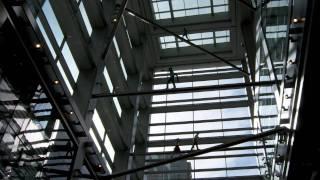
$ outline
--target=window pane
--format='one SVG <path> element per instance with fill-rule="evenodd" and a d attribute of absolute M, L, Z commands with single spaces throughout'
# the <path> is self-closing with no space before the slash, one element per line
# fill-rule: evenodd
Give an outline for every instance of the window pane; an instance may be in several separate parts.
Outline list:
<path fill-rule="evenodd" d="M 92 31 L 92 27 L 88 17 L 86 11 L 82 2 L 82 0 L 79 6 L 80 12 L 85 24 L 86 28 L 88 32 L 89 36 L 91 36 Z"/>
<path fill-rule="evenodd" d="M 66 84 L 69 91 L 72 96 L 73 92 L 73 89 L 68 79 L 62 66 L 58 60 L 57 65 L 57 66 L 61 74 L 63 79 Z"/>
<path fill-rule="evenodd" d="M 127 76 L 127 74 L 125 66 L 123 62 L 123 60 L 121 57 L 120 61 L 120 65 L 124 76 L 127 81 L 128 74 Z"/>
<path fill-rule="evenodd" d="M 120 56 L 120 52 L 118 44 L 116 39 L 114 36 L 113 40 L 116 51 L 116 52 L 118 56 L 119 58 Z"/>
<path fill-rule="evenodd" d="M 89 132 L 91 136 L 91 137 L 93 140 L 99 152 L 101 151 L 101 147 L 94 133 L 92 128 L 90 128 Z"/>
<path fill-rule="evenodd" d="M 95 108 L 92 120 L 94 125 L 95 125 L 96 128 L 101 139 L 102 140 L 104 136 L 105 132 L 105 129 L 100 117 L 97 111 L 96 110 Z"/>
<path fill-rule="evenodd" d="M 107 150 L 108 153 L 112 161 L 114 161 L 115 151 L 110 140 L 108 136 L 108 134 L 106 134 L 105 139 L 104 145 Z"/>
<path fill-rule="evenodd" d="M 52 55 L 53 59 L 57 58 L 56 57 L 56 54 L 54 48 L 53 48 L 51 43 L 46 33 L 46 31 L 45 31 L 43 26 L 39 18 L 37 16 L 36 21 L 37 23 L 41 33 L 46 42 L 47 45 Z"/>
<path fill-rule="evenodd" d="M 107 83 L 108 88 L 110 93 L 113 92 L 113 85 L 110 77 L 106 67 L 105 67 L 103 72 L 105 79 Z"/>
<path fill-rule="evenodd" d="M 49 25 L 59 46 L 60 46 L 62 42 L 64 37 L 61 29 L 55 15 L 51 6 L 49 0 L 46 0 L 43 5 L 42 9 L 45 15 Z"/>
<path fill-rule="evenodd" d="M 121 117 L 122 111 L 120 104 L 118 100 L 118 98 L 114 97 L 113 96 L 113 101 L 116 107 L 118 115 L 120 116 L 118 117 Z"/>
<path fill-rule="evenodd" d="M 74 59 L 72 54 L 70 50 L 67 41 L 64 45 L 63 50 L 62 48 L 62 53 L 66 62 L 67 65 L 70 71 L 75 82 L 77 82 L 78 77 L 79 73 L 79 70 Z"/>

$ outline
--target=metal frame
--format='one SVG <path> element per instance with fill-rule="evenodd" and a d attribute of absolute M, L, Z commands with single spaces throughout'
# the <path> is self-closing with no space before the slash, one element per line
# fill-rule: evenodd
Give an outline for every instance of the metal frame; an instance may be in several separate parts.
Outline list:
<path fill-rule="evenodd" d="M 107 43 L 104 50 L 102 54 L 102 58 L 104 59 L 108 53 L 108 52 L 110 48 L 111 43 L 113 42 L 112 40 L 115 35 L 117 28 L 124 11 L 125 11 L 125 10 L 128 0 L 123 0 L 116 18 L 115 17 L 116 22 L 115 20 L 114 22 L 112 18 L 113 24 L 114 24 L 110 33 L 108 36 Z"/>
<path fill-rule="evenodd" d="M 207 86 L 197 87 L 184 88 L 168 89 L 157 90 L 149 91 L 130 92 L 124 93 L 101 93 L 92 95 L 92 99 L 101 98 L 108 98 L 115 97 L 130 96 L 149 95 L 156 95 L 169 94 L 173 94 L 185 92 L 195 92 L 211 90 L 231 89 L 244 87 L 257 86 L 268 86 L 272 85 L 277 84 L 277 81 L 263 81 L 265 82 L 261 82 L 241 83 L 232 84 L 218 85 Z"/>
<path fill-rule="evenodd" d="M 207 153 L 215 151 L 220 150 L 246 142 L 255 140 L 259 139 L 282 132 L 286 132 L 286 133 L 290 132 L 288 128 L 284 127 L 278 127 L 274 129 L 269 131 L 263 132 L 258 134 L 240 138 L 231 142 L 219 145 L 189 153 L 185 155 L 183 155 L 170 159 L 150 164 L 145 166 L 132 169 L 125 171 L 118 172 L 110 175 L 105 176 L 105 178 L 109 179 L 118 177 L 129 174 L 134 173 L 138 171 L 144 170 L 156 167 L 170 163 L 189 158 Z"/>
<path fill-rule="evenodd" d="M 146 18 L 132 10 L 127 8 L 124 9 L 131 15 L 138 18 L 138 19 L 147 24 L 151 24 L 151 25 L 156 27 L 174 36 L 178 39 L 194 47 L 215 58 L 223 62 L 233 68 L 236 69 L 241 72 L 245 75 L 250 75 L 249 73 L 233 64 L 229 62 L 225 59 L 215 54 L 200 46 L 199 46 L 184 38 L 175 33 L 160 25 L 147 18 Z"/>
<path fill-rule="evenodd" d="M 17 21 L 13 11 L 10 7 L 10 3 L 9 5 L 5 0 L 3 5 L 4 5 L 5 9 L 4 9 L 12 26 L 15 31 L 15 33 L 20 42 L 23 47 L 23 48 L 26 53 L 27 57 L 30 61 L 40 80 L 43 87 L 47 93 L 48 97 L 51 101 L 53 106 L 56 108 L 57 112 L 61 118 L 61 121 L 67 131 L 66 131 L 69 136 L 75 147 L 79 147 L 79 141 L 78 143 L 77 137 L 73 132 L 71 127 L 68 123 L 68 121 L 63 111 L 60 107 L 56 99 L 55 100 L 55 96 L 49 86 L 36 62 L 33 57 L 33 55 L 29 52 L 28 47 L 25 43 L 19 31 L 18 30 L 15 22 Z M 96 173 L 90 163 L 89 159 L 85 155 L 84 160 L 87 165 L 89 172 L 97 179 L 99 178 L 98 177 Z M 71 163 L 71 170 L 73 165 Z M 70 174 L 72 172 L 69 172 L 69 176 Z M 71 178 L 70 175 L 69 178 Z"/>

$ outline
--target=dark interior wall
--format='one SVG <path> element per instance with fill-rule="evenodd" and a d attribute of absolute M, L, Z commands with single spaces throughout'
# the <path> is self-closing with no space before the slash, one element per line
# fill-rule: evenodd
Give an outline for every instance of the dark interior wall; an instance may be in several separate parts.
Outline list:
<path fill-rule="evenodd" d="M 292 154 L 290 162 L 288 177 L 289 180 L 297 180 L 295 179 L 304 180 L 316 180 L 320 179 L 319 167 L 320 161 L 320 143 L 319 139 L 320 135 L 319 126 L 318 104 L 319 90 L 318 80 L 319 74 L 315 73 L 319 67 L 316 62 L 319 60 L 318 46 L 319 47 L 320 15 L 319 9 L 320 2 L 316 0 L 312 1 L 309 1 L 306 22 L 306 28 L 304 32 L 304 38 L 302 46 L 302 52 L 300 58 L 300 72 L 303 72 L 299 78 L 301 83 L 302 91 L 300 108 L 297 110 L 298 115 L 297 130 L 295 133 L 295 138 L 292 150 Z"/>
<path fill-rule="evenodd" d="M 13 91 L 20 95 L 20 99 L 23 101 L 27 101 L 31 100 L 32 96 L 33 96 L 36 89 L 39 84 L 39 80 L 30 62 L 27 58 L 27 56 L 23 50 L 23 48 L 19 42 L 16 36 L 13 28 L 7 19 L 4 24 L 0 28 L 0 45 L 1 53 L 0 68 L 4 77 L 9 81 L 12 87 Z M 33 50 L 36 51 L 36 49 Z"/>

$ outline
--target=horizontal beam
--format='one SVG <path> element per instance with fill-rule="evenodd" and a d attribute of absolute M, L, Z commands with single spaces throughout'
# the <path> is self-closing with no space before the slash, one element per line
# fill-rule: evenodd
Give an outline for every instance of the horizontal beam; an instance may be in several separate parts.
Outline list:
<path fill-rule="evenodd" d="M 214 168 L 198 169 L 194 170 L 188 169 L 187 168 L 183 169 L 183 167 L 179 167 L 182 169 L 170 170 L 162 170 L 146 171 L 145 174 L 162 174 L 179 173 L 191 173 L 196 172 L 213 171 L 224 171 L 241 170 L 256 169 L 263 168 L 263 166 L 239 166 L 241 167 L 236 167 L 218 168 Z"/>
<path fill-rule="evenodd" d="M 216 119 L 210 119 L 202 120 L 192 121 L 194 120 L 188 121 L 184 121 L 170 122 L 156 123 L 152 123 L 148 125 L 150 126 L 154 126 L 169 125 L 186 124 L 191 123 L 196 124 L 200 123 L 215 122 L 219 122 L 224 121 L 222 122 L 231 121 L 238 121 L 245 120 L 249 120 L 253 117 L 236 117 L 238 118 L 232 118 Z M 269 118 L 276 118 L 277 116 L 278 115 L 275 115 L 271 116 L 266 116 Z M 265 116 L 261 116 L 263 117 L 259 117 L 262 118 L 266 118 Z M 256 117 L 256 116 L 254 117 L 255 119 Z"/>
<path fill-rule="evenodd" d="M 148 169 L 152 168 L 171 163 L 181 160 L 190 158 L 191 157 L 198 156 L 207 153 L 219 150 L 225 149 L 229 147 L 233 146 L 250 141 L 256 140 L 259 139 L 264 138 L 271 135 L 282 132 L 289 132 L 288 128 L 284 127 L 277 127 L 275 129 L 257 134 L 238 139 L 231 142 L 215 146 L 189 153 L 190 154 L 183 155 L 167 160 L 162 161 L 144 166 L 128 170 L 119 172 L 110 175 L 104 176 L 108 179 L 114 178 L 129 174 Z"/>
<path fill-rule="evenodd" d="M 276 146 L 274 145 L 264 145 L 266 146 L 260 145 L 256 145 L 258 146 L 244 146 L 238 147 L 240 146 L 235 146 L 228 148 L 223 149 L 223 151 L 227 151 L 244 150 L 255 150 L 265 148 L 273 148 Z M 140 153 L 130 153 L 130 156 L 151 156 L 155 155 L 159 156 L 166 155 L 171 155 L 175 153 L 171 151 L 167 151 L 163 152 L 162 151 L 160 152 L 156 152 Z M 181 153 L 189 153 L 193 151 L 187 150 L 181 150 Z"/>
<path fill-rule="evenodd" d="M 192 131 L 186 131 L 174 132 L 162 133 L 148 134 L 148 136 L 161 136 L 178 135 L 188 134 L 201 133 L 199 134 L 208 133 L 219 133 L 217 132 L 224 133 L 238 131 L 253 131 L 258 130 L 258 128 L 246 127 L 244 128 L 235 128 L 225 129 L 219 128 L 211 130 Z M 191 123 L 190 125 L 192 125 Z M 221 122 L 222 124 L 222 121 Z"/>
<path fill-rule="evenodd" d="M 168 89 L 164 89 L 149 91 L 132 92 L 122 93 L 104 93 L 94 94 L 92 95 L 92 99 L 101 98 L 122 97 L 120 96 L 130 96 L 149 95 L 157 95 L 172 94 L 190 92 L 198 92 L 212 90 L 232 89 L 245 87 L 258 86 L 268 86 L 272 85 L 277 84 L 277 81 L 263 81 L 265 82 L 260 82 L 240 83 L 232 84 L 216 85 L 208 86 L 194 87 L 182 88 Z"/>
<path fill-rule="evenodd" d="M 256 8 L 252 6 L 253 5 L 249 3 L 245 0 L 239 0 L 239 2 L 240 2 L 251 10 L 254 11 L 256 11 Z"/>
<path fill-rule="evenodd" d="M 238 70 L 244 74 L 245 75 L 249 75 L 249 73 L 240 68 L 221 57 L 216 55 L 216 54 L 211 52 L 204 48 L 198 45 L 197 45 L 190 41 L 182 37 L 175 33 L 160 25 L 147 18 L 146 18 L 141 15 L 130 9 L 126 8 L 125 10 L 132 16 L 133 16 L 144 22 L 160 29 L 174 36 L 178 39 L 190 45 L 191 46 L 196 48 L 202 51 L 211 56 L 216 58 L 221 61 L 233 68 Z"/>

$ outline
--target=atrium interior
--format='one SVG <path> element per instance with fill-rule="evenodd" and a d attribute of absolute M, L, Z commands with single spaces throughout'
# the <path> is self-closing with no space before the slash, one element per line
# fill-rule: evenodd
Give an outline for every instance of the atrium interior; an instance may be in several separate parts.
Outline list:
<path fill-rule="evenodd" d="M 320 133 L 317 121 L 316 97 L 319 91 L 315 74 L 320 27 L 320 1 L 314 0 L 77 0 L 0 0 L 0 179 L 87 179 L 166 180 L 210 179 L 219 180 L 320 180 L 320 174 Z"/>

